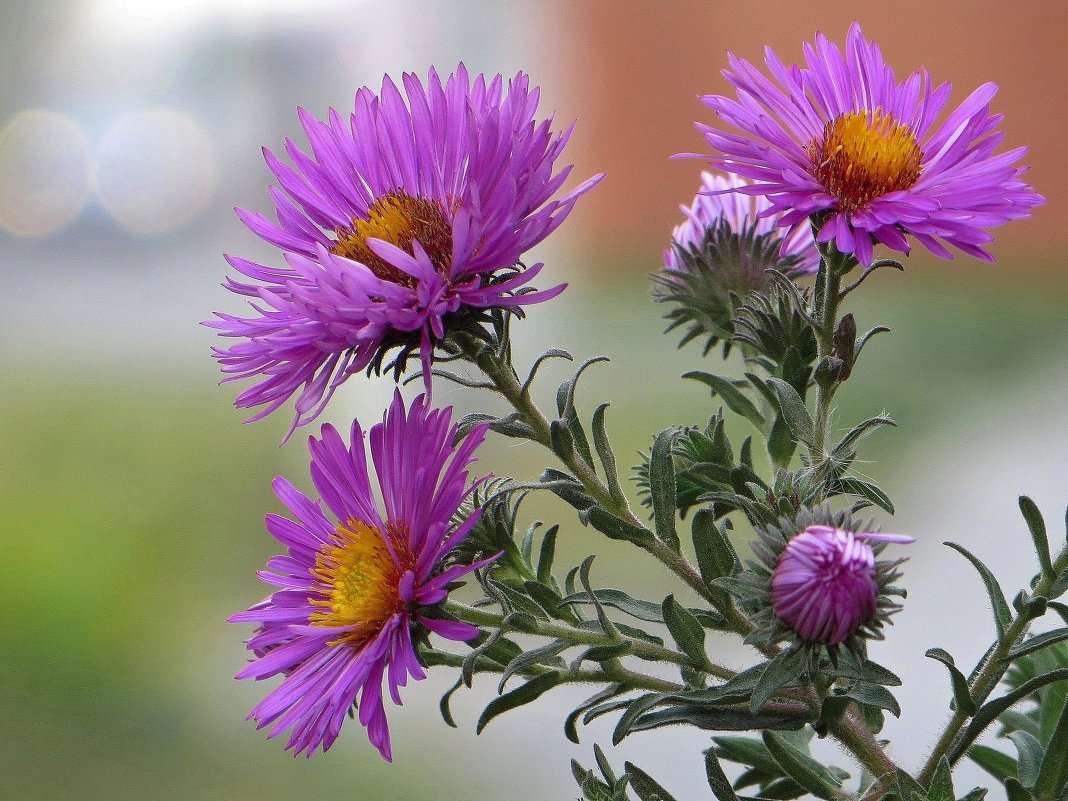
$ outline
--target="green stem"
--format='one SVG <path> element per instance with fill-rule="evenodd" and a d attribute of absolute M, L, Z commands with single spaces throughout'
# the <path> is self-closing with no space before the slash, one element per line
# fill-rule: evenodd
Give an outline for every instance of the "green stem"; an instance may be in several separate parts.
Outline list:
<path fill-rule="evenodd" d="M 1016 642 L 1027 632 L 1032 619 L 1019 614 L 1009 625 L 993 646 L 988 657 L 970 684 L 970 691 L 977 708 L 982 706 L 1000 682 L 1010 665 L 1006 657 Z M 965 749 L 954 748 L 955 741 L 969 716 L 958 709 L 950 720 L 916 779 L 925 786 L 929 783 L 939 762 L 943 756 L 949 755 L 951 748 L 955 751 L 959 750 L 962 756 Z M 1040 578 L 1033 590 L 1033 596 L 1046 596 L 1055 581 L 1068 567 L 1068 546 L 1066 546 L 1054 561 L 1051 573 Z"/>
<path fill-rule="evenodd" d="M 683 689 L 682 685 L 647 675 L 624 669 L 609 671 L 590 669 L 568 670 L 565 675 L 565 681 L 572 683 L 608 683 L 623 682 L 635 689 L 644 689 L 657 692 L 671 692 Z M 432 657 L 434 663 L 455 667 L 462 667 L 467 657 L 434 649 L 424 649 L 424 655 Z M 505 667 L 486 657 L 479 657 L 474 664 L 477 671 L 502 673 Z M 516 671 L 523 676 L 532 678 L 554 669 L 535 665 Z"/>
<path fill-rule="evenodd" d="M 479 627 L 491 627 L 563 640 L 578 645 L 611 645 L 625 641 L 629 647 L 629 653 L 641 659 L 671 663 L 692 668 L 699 667 L 709 674 L 725 680 L 732 678 L 736 672 L 705 659 L 705 665 L 697 666 L 691 658 L 680 652 L 654 643 L 617 633 L 613 635 L 589 631 L 558 623 L 535 619 L 534 627 L 512 628 L 505 621 L 506 615 L 470 606 L 449 599 L 444 605 L 445 611 L 466 622 Z"/>
<path fill-rule="evenodd" d="M 817 290 L 815 318 L 819 326 L 816 332 L 817 344 L 817 366 L 832 355 L 834 345 L 833 338 L 838 322 L 837 316 L 840 297 L 841 276 L 850 268 L 852 256 L 840 254 L 832 245 L 821 247 L 821 262 L 817 279 Z M 829 420 L 832 400 L 838 385 L 837 381 L 817 382 L 817 397 L 814 424 L 814 436 L 809 448 L 809 465 L 816 470 L 828 456 Z"/>

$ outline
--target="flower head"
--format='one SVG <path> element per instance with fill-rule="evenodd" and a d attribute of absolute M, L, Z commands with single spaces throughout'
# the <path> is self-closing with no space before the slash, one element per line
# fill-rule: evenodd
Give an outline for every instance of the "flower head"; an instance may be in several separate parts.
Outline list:
<path fill-rule="evenodd" d="M 215 353 L 229 379 L 260 378 L 237 397 L 237 407 L 264 407 L 252 420 L 268 415 L 297 394 L 294 428 L 317 417 L 338 385 L 355 372 L 380 366 L 388 348 L 401 348 L 400 366 L 411 352 L 420 352 L 427 382 L 431 353 L 453 315 L 488 307 L 516 307 L 546 300 L 562 292 L 564 285 L 538 292 L 525 287 L 542 267 L 518 265 L 522 254 L 550 234 L 569 214 L 577 199 L 601 179 L 598 175 L 554 200 L 572 168 L 552 172 L 572 132 L 552 133 L 549 120 L 534 119 L 540 93 L 521 72 L 505 85 L 502 77 L 470 79 L 462 63 L 444 82 L 432 68 L 425 87 L 413 73 L 402 76 L 407 100 L 387 75 L 378 94 L 365 87 L 356 92 L 354 112 L 347 121 L 332 108 L 323 122 L 301 108 L 297 113 L 312 150 L 308 155 L 287 139 L 284 147 L 292 166 L 265 149 L 265 157 L 280 186 L 270 188 L 277 220 L 239 208 L 238 215 L 254 233 L 282 250 L 287 266 L 271 267 L 233 256 L 226 257 L 235 270 L 253 280 L 228 279 L 227 288 L 249 298 L 253 314 L 247 317 L 219 313 L 209 325 L 240 341 Z"/>
<path fill-rule="evenodd" d="M 732 174 L 725 177 L 703 172 L 701 188 L 690 206 L 679 206 L 686 219 L 672 231 L 672 246 L 664 251 L 664 268 L 653 277 L 655 300 L 671 303 L 673 309 L 665 316 L 672 321 L 669 330 L 688 323 L 683 343 L 703 334 L 708 336 L 706 351 L 719 339 L 729 339 L 733 330 L 732 320 L 747 293 L 763 290 L 768 282 L 767 269 L 776 270 L 790 277 L 815 273 L 821 261 L 809 228 L 799 228 L 789 233 L 778 228 L 774 218 L 759 216 L 772 205 L 763 197 L 749 197 L 730 191 L 748 186 L 749 182 Z"/>
<path fill-rule="evenodd" d="M 811 647 L 844 645 L 854 651 L 859 650 L 863 638 L 881 638 L 881 629 L 900 606 L 891 596 L 904 594 L 891 583 L 901 575 L 897 569 L 903 560 L 879 561 L 875 558 L 888 543 L 907 544 L 914 540 L 909 536 L 853 530 L 850 520 L 839 516 L 835 520 L 825 511 L 801 514 L 795 522 L 784 519 L 778 525 L 758 530 L 753 549 L 759 560 L 743 576 L 746 599 L 752 606 L 760 640 L 770 642 L 792 639 Z"/>
<path fill-rule="evenodd" d="M 771 203 L 766 215 L 780 214 L 776 224 L 797 229 L 813 218 L 819 226 L 818 242 L 834 241 L 839 251 L 854 254 L 863 264 L 871 264 L 875 242 L 908 254 L 908 234 L 938 256 L 953 258 L 945 243 L 985 260 L 994 260 L 984 246 L 994 239 L 987 229 L 1013 219 L 1027 217 L 1044 199 L 1019 179 L 1026 168 L 1016 166 L 1026 147 L 994 154 L 1004 135 L 996 129 L 1002 117 L 991 113 L 989 105 L 998 87 L 990 82 L 975 90 L 962 104 L 938 122 L 951 92 L 948 82 L 934 88 L 925 69 L 899 82 L 876 44 L 867 40 L 856 22 L 849 31 L 844 52 L 819 33 L 814 46 L 805 44 L 805 66 L 786 66 L 770 48 L 765 48 L 765 61 L 774 81 L 767 78 L 752 64 L 731 54 L 725 76 L 737 89 L 737 99 L 716 95 L 702 97 L 703 102 L 741 133 L 727 133 L 699 124 L 708 143 L 718 152 L 711 164 L 751 179 L 754 185 L 737 191 L 766 196 Z"/>
<path fill-rule="evenodd" d="M 358 718 L 384 759 L 391 760 L 391 748 L 382 694 L 383 678 L 395 703 L 400 704 L 399 688 L 426 676 L 413 646 L 413 632 L 429 631 L 452 640 L 467 640 L 477 635 L 477 628 L 432 614 L 432 609 L 444 600 L 453 581 L 489 561 L 445 566 L 449 554 L 467 535 L 480 516 L 478 509 L 455 528 L 451 523 L 462 502 L 482 480 L 467 484 L 467 471 L 486 428 L 475 428 L 457 449 L 451 446 L 457 427 L 451 424 L 451 409 L 429 409 L 420 395 L 407 413 L 398 392 L 382 423 L 370 428 L 370 447 L 385 511 L 377 505 L 366 465 L 363 430 L 354 420 L 348 446 L 333 427 L 324 425 L 320 439 L 310 438 L 312 481 L 331 515 L 279 476 L 273 487 L 294 518 L 271 515 L 266 518 L 267 531 L 287 548 L 287 554 L 271 558 L 259 577 L 278 589 L 269 597 L 229 621 L 259 624 L 247 646 L 257 657 L 236 677 L 262 679 L 282 674 L 285 680 L 249 713 L 272 738 L 290 729 L 287 748 L 310 756 L 318 748 L 328 750 L 358 698 Z"/>

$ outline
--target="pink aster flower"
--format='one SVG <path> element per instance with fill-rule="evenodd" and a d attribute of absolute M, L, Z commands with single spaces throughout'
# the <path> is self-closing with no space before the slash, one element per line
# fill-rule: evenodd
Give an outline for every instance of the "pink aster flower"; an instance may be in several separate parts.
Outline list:
<path fill-rule="evenodd" d="M 913 539 L 904 535 L 854 532 L 825 525 L 811 525 L 788 541 L 778 560 L 771 579 L 771 591 L 775 615 L 804 641 L 834 646 L 844 642 L 863 626 L 876 618 L 881 584 L 874 552 L 868 541 L 887 543 L 911 543 Z"/>
<path fill-rule="evenodd" d="M 480 509 L 455 526 L 451 523 L 463 501 L 482 480 L 467 484 L 468 470 L 486 427 L 475 428 L 455 450 L 451 409 L 429 409 L 420 395 L 407 413 L 398 392 L 382 423 L 371 428 L 369 440 L 385 510 L 380 512 L 367 470 L 363 430 L 354 420 L 348 446 L 332 426 L 323 426 L 321 439 L 310 438 L 312 480 L 328 512 L 279 476 L 273 489 L 293 517 L 267 516 L 267 531 L 288 549 L 286 554 L 271 558 L 259 577 L 278 589 L 269 597 L 229 621 L 259 624 L 247 646 L 256 657 L 237 677 L 261 680 L 282 674 L 285 679 L 249 713 L 259 728 L 270 726 L 270 738 L 290 730 L 286 748 L 311 756 L 317 748 L 329 749 L 354 703 L 372 744 L 390 761 L 391 747 L 383 700 L 383 679 L 394 703 L 400 704 L 399 687 L 426 677 L 413 644 L 413 631 L 428 631 L 451 640 L 467 640 L 477 635 L 477 628 L 430 614 L 446 597 L 452 582 L 496 557 L 473 564 L 444 566 L 447 554 L 466 537 L 481 515 Z"/>
<path fill-rule="evenodd" d="M 565 285 L 538 292 L 526 289 L 543 265 L 520 266 L 521 255 L 551 233 L 567 217 L 577 200 L 604 176 L 596 176 L 554 200 L 572 168 L 553 171 L 572 131 L 551 132 L 551 120 L 535 120 L 540 91 L 520 72 L 506 86 L 501 76 L 471 78 L 462 64 L 444 82 L 432 68 L 425 87 L 413 73 L 402 77 L 406 98 L 387 75 L 378 94 L 364 87 L 355 94 L 355 110 L 347 120 L 332 108 L 323 122 L 301 108 L 297 112 L 310 145 L 310 155 L 287 139 L 284 147 L 292 165 L 265 149 L 266 162 L 280 185 L 270 187 L 276 220 L 240 208 L 236 213 L 255 234 L 282 250 L 286 266 L 265 266 L 233 255 L 226 258 L 233 268 L 252 281 L 228 278 L 227 288 L 250 299 L 251 314 L 245 317 L 222 313 L 208 325 L 240 341 L 215 353 L 228 379 L 259 379 L 237 396 L 238 408 L 265 407 L 250 419 L 260 419 L 296 396 L 294 428 L 314 419 L 347 376 L 368 368 L 381 369 L 384 351 L 399 346 L 401 367 L 408 354 L 419 351 L 428 388 L 431 353 L 452 319 L 463 312 L 492 307 L 513 307 L 541 302 L 557 295 Z"/>
<path fill-rule="evenodd" d="M 844 52 L 819 33 L 814 46 L 805 44 L 805 66 L 786 66 L 769 47 L 764 53 L 771 80 L 748 62 L 731 54 L 725 76 L 737 89 L 737 100 L 715 94 L 702 97 L 703 102 L 741 133 L 727 133 L 698 123 L 708 143 L 718 152 L 711 164 L 754 181 L 754 185 L 736 191 L 768 197 L 767 216 L 779 214 L 776 224 L 796 229 L 817 220 L 819 242 L 834 242 L 838 250 L 870 265 L 875 242 L 908 254 L 908 234 L 941 258 L 953 258 L 945 243 L 984 260 L 994 261 L 984 246 L 994 239 L 987 229 L 1027 215 L 1045 200 L 1019 179 L 1026 168 L 1017 165 L 1027 148 L 994 153 L 1005 135 L 996 129 L 1002 115 L 992 114 L 989 105 L 998 88 L 993 82 L 982 85 L 951 113 L 940 118 L 951 93 L 948 82 L 933 88 L 925 69 L 899 82 L 876 44 L 865 39 L 858 23 L 851 25 Z"/>

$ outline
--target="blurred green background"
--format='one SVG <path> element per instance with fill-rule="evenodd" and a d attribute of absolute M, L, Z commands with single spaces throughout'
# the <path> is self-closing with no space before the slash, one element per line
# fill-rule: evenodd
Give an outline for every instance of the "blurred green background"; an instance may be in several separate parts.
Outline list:
<path fill-rule="evenodd" d="M 474 799 L 575 797 L 566 758 L 590 762 L 589 741 L 608 738 L 596 725 L 577 748 L 563 741 L 559 723 L 575 691 L 501 719 L 476 739 L 473 722 L 493 691 L 489 680 L 453 701 L 459 730 L 448 729 L 437 715 L 437 695 L 454 680 L 444 668 L 405 692 L 406 707 L 390 711 L 397 762 L 385 766 L 353 724 L 326 756 L 294 760 L 242 719 L 266 688 L 231 679 L 244 662 L 244 630 L 223 621 L 266 593 L 253 574 L 275 550 L 261 525 L 264 513 L 280 510 L 268 484 L 279 473 L 308 486 L 302 436 L 278 448 L 288 418 L 244 426 L 208 354 L 213 335 L 197 323 L 216 309 L 238 308 L 221 288 L 223 251 L 269 260 L 273 256 L 232 218 L 233 204 L 265 210 L 267 174 L 257 148 L 296 134 L 293 106 L 346 106 L 356 85 L 379 82 L 382 71 L 467 61 L 474 70 L 529 70 L 547 87 L 544 111 L 582 117 L 582 96 L 566 66 L 565 47 L 531 42 L 530 26 L 567 31 L 568 4 L 546 3 L 517 10 L 509 3 L 323 3 L 299 13 L 281 3 L 162 3 L 150 14 L 132 3 L 98 1 L 5 5 L 0 35 L 14 78 L 0 93 L 8 126 L 0 137 L 0 256 L 6 288 L 0 295 L 0 509 L 0 598 L 5 613 L 0 652 L 0 796 L 22 799 Z M 1015 511 L 1015 495 L 1030 492 L 1053 522 L 1068 501 L 1068 368 L 1063 236 L 1049 233 L 1050 208 L 1037 221 L 1048 238 L 1041 249 L 1022 242 L 998 249 L 998 265 L 910 257 L 906 273 L 876 274 L 850 303 L 862 331 L 882 322 L 895 330 L 874 340 L 841 396 L 836 418 L 843 426 L 885 410 L 901 424 L 867 442 L 865 471 L 891 493 L 899 512 L 884 527 L 917 535 L 907 576 L 910 598 L 891 639 L 876 656 L 912 681 L 902 693 L 905 720 L 887 726 L 906 765 L 918 762 L 944 716 L 944 675 L 921 656 L 935 635 L 964 661 L 983 652 L 986 617 L 960 611 L 983 605 L 978 582 L 937 543 L 956 538 L 999 567 L 1009 587 L 1030 575 L 1028 540 Z M 634 241 L 583 236 L 585 230 L 614 231 L 607 196 L 598 212 L 579 210 L 539 256 L 549 262 L 546 278 L 573 284 L 561 299 L 537 308 L 515 331 L 520 364 L 553 346 L 614 360 L 591 370 L 578 399 L 584 414 L 610 399 L 609 427 L 621 464 L 632 464 L 655 432 L 672 424 L 702 424 L 716 407 L 701 385 L 677 379 L 687 369 L 719 369 L 694 346 L 677 352 L 649 298 L 645 274 L 655 269 L 675 215 L 670 206 L 649 212 L 667 221 L 661 234 Z M 549 502 L 525 510 L 563 523 L 561 561 L 599 552 L 595 576 L 649 598 L 677 589 L 622 545 L 599 543 L 560 506 Z M 636 736 L 612 757 L 635 759 L 683 797 L 705 797 L 698 752 L 706 737 L 681 732 Z M 392 391 L 388 381 L 352 381 L 340 392 L 328 418 L 343 425 L 354 415 L 373 423 Z M 482 454 L 482 469 L 533 477 L 545 465 L 533 447 L 494 439 Z M 815 3 L 796 24 L 796 42 L 810 36 L 815 14 L 841 35 L 852 17 Z M 579 178 L 599 169 L 597 153 L 612 143 L 581 135 L 575 143 Z M 438 398 L 465 412 L 495 406 L 473 393 L 441 385 Z M 689 200 L 699 164 L 671 164 L 676 200 Z M 694 143 L 683 125 L 674 143 L 639 154 L 654 164 Z M 15 137 L 34 109 L 64 115 L 45 119 L 44 137 Z M 565 367 L 554 364 L 540 380 L 546 407 Z M 179 138 L 151 140 L 152 124 L 178 129 Z M 70 185 L 71 161 L 86 168 L 85 186 Z M 335 24 L 340 14 L 360 19 L 359 32 Z M 741 665 L 742 652 L 723 647 L 725 661 Z M 1033 175 L 1037 188 L 1054 196 L 1041 173 Z"/>

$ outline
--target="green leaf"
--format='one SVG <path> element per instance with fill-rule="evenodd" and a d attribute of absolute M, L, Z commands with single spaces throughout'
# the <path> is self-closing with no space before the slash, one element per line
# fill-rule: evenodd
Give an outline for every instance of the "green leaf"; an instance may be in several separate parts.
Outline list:
<path fill-rule="evenodd" d="M 1037 676 L 1021 684 L 1002 696 L 985 704 L 978 710 L 966 729 L 958 737 L 950 751 L 949 758 L 956 761 L 981 733 L 1004 712 L 1040 689 L 1055 682 L 1068 680 L 1068 668 L 1060 668 Z"/>
<path fill-rule="evenodd" d="M 860 496 L 870 501 L 890 514 L 894 514 L 895 508 L 889 497 L 880 489 L 872 484 L 853 477 L 844 477 L 837 480 L 837 486 L 839 491 Z"/>
<path fill-rule="evenodd" d="M 812 443 L 814 436 L 814 423 L 808 410 L 798 393 L 790 384 L 781 379 L 772 377 L 768 379 L 768 383 L 772 385 L 776 392 L 778 403 L 784 418 L 796 440 L 808 444 Z"/>
<path fill-rule="evenodd" d="M 850 702 L 850 698 L 845 695 L 829 694 L 822 702 L 818 719 L 812 723 L 812 727 L 820 737 L 826 736 L 830 727 L 840 720 Z"/>
<path fill-rule="evenodd" d="M 632 763 L 625 762 L 625 772 L 630 778 L 630 786 L 641 801 L 676 801 L 669 793 L 646 773 Z"/>
<path fill-rule="evenodd" d="M 668 596 L 663 600 L 662 609 L 665 623 L 672 637 L 683 653 L 687 655 L 699 669 L 704 669 L 708 664 L 708 659 L 704 649 L 705 633 L 703 628 L 696 617 L 678 603 L 673 594 Z"/>
<path fill-rule="evenodd" d="M 786 650 L 781 652 L 767 663 L 756 682 L 750 702 L 750 711 L 756 714 L 771 697 L 777 691 L 785 686 L 796 685 L 803 670 L 803 663 L 801 651 Z"/>
<path fill-rule="evenodd" d="M 924 653 L 926 657 L 934 659 L 945 665 L 949 671 L 950 675 L 955 705 L 955 709 L 968 716 L 974 715 L 977 708 L 974 700 L 971 696 L 967 679 L 955 665 L 953 657 L 946 651 L 940 648 L 933 648 Z"/>
<path fill-rule="evenodd" d="M 1011 661 L 1030 654 L 1060 642 L 1068 640 L 1068 627 L 1062 627 L 1027 639 L 1008 652 L 1006 659 Z"/>
<path fill-rule="evenodd" d="M 983 745 L 975 745 L 970 748 L 967 753 L 970 758 L 1000 782 L 1004 782 L 1008 777 L 1017 775 L 1017 764 L 1015 759 L 1008 755 L 993 748 Z"/>
<path fill-rule="evenodd" d="M 704 752 L 706 777 L 709 785 L 718 801 L 738 801 L 738 798 L 725 774 L 713 749 L 709 749 Z"/>
<path fill-rule="evenodd" d="M 1017 779 L 1010 777 L 1004 784 L 1008 801 L 1034 801 L 1034 797 Z"/>
<path fill-rule="evenodd" d="M 628 640 L 608 645 L 592 646 L 583 651 L 571 663 L 569 668 L 573 671 L 578 670 L 582 662 L 589 661 L 600 663 L 625 655 L 631 651 L 634 646 Z"/>
<path fill-rule="evenodd" d="M 734 708 L 720 708 L 694 704 L 681 704 L 667 707 L 642 714 L 628 728 L 628 733 L 682 724 L 693 726 L 704 730 L 719 731 L 798 730 L 805 726 L 808 718 L 779 713 L 759 713 L 754 715 L 746 711 Z"/>
<path fill-rule="evenodd" d="M 926 794 L 925 789 L 905 771 L 898 769 L 896 777 L 896 783 L 897 793 L 900 797 L 901 801 L 910 800 L 915 796 L 922 800 Z"/>
<path fill-rule="evenodd" d="M 567 716 L 564 723 L 564 730 L 566 738 L 576 744 L 580 742 L 577 731 L 577 720 L 584 712 L 600 703 L 616 696 L 625 691 L 623 684 L 614 684 L 588 698 L 571 712 Z"/>
<path fill-rule="evenodd" d="M 544 534 L 542 540 L 537 567 L 537 581 L 548 586 L 552 578 L 551 572 L 555 553 L 555 548 L 557 536 L 559 529 L 559 525 L 552 525 Z"/>
<path fill-rule="evenodd" d="M 772 755 L 787 775 L 817 798 L 833 800 L 837 796 L 838 784 L 825 767 L 787 742 L 784 738 L 770 731 L 761 733 L 765 744 Z"/>
<path fill-rule="evenodd" d="M 1019 506 L 1031 534 L 1043 575 L 1049 577 L 1053 576 L 1053 569 L 1049 550 L 1049 546 L 1045 523 L 1039 510 L 1033 500 L 1026 496 L 1019 496 Z"/>
<path fill-rule="evenodd" d="M 584 524 L 592 525 L 596 529 L 611 539 L 627 541 L 644 548 L 652 547 L 655 543 L 654 535 L 646 528 L 636 526 L 615 516 L 598 506 L 591 506 L 579 512 L 580 521 Z"/>
<path fill-rule="evenodd" d="M 495 699 L 489 703 L 478 720 L 475 732 L 480 734 L 491 720 L 503 713 L 534 701 L 543 694 L 559 684 L 563 677 L 558 671 L 547 671 L 513 690 Z"/>
<path fill-rule="evenodd" d="M 1016 746 L 1018 754 L 1018 779 L 1026 787 L 1034 787 L 1045 755 L 1042 744 L 1032 735 L 1024 731 L 1014 731 L 1007 736 Z M 1064 761 L 1062 756 L 1059 761 Z"/>
<path fill-rule="evenodd" d="M 654 441 L 650 455 L 649 468 L 650 497 L 652 505 L 656 536 L 678 554 L 680 551 L 680 542 L 675 527 L 676 505 L 676 485 L 672 451 L 673 445 L 679 429 L 672 427 L 660 432 Z"/>
<path fill-rule="evenodd" d="M 692 536 L 699 569 L 707 587 L 717 578 L 737 575 L 741 570 L 741 564 L 736 552 L 723 530 L 716 525 L 714 513 L 708 510 L 701 510 L 694 515 L 692 523 Z"/>
<path fill-rule="evenodd" d="M 999 636 L 1003 635 L 1012 618 L 1012 614 L 999 583 L 985 564 L 963 547 L 953 542 L 945 542 L 944 544 L 962 554 L 975 568 L 979 572 L 987 591 L 990 600 L 996 627 Z"/>
<path fill-rule="evenodd" d="M 877 684 L 859 682 L 853 685 L 842 693 L 845 698 L 853 699 L 860 704 L 886 710 L 896 717 L 900 717 L 901 709 L 894 695 L 884 687 Z"/>
<path fill-rule="evenodd" d="M 717 747 L 718 756 L 743 765 L 753 766 L 771 777 L 775 777 L 784 775 L 781 768 L 762 741 L 748 737 L 726 736 L 712 738 Z"/>
<path fill-rule="evenodd" d="M 515 674 L 533 666 L 549 661 L 573 645 L 566 640 L 556 640 L 548 644 L 524 653 L 518 656 L 509 663 L 503 672 L 498 687 L 498 693 L 502 692 L 509 678 Z"/>
<path fill-rule="evenodd" d="M 452 695 L 464 684 L 462 676 L 442 695 L 439 704 L 439 711 L 445 723 L 452 728 L 458 728 L 451 713 L 450 703 Z"/>
<path fill-rule="evenodd" d="M 861 439 L 878 428 L 884 426 L 896 427 L 896 422 L 887 415 L 880 415 L 864 421 L 856 426 L 844 435 L 840 441 L 833 447 L 833 454 L 839 455 L 851 449 Z"/>
<path fill-rule="evenodd" d="M 859 661 L 848 651 L 843 651 L 840 655 L 838 668 L 835 672 L 835 676 L 887 686 L 901 686 L 901 679 L 888 669 L 870 660 Z"/>
<path fill-rule="evenodd" d="M 926 801 L 957 801 L 952 780 L 952 770 L 948 761 L 944 755 L 938 762 L 926 795 Z"/>
<path fill-rule="evenodd" d="M 727 379 L 713 374 L 701 371 L 692 371 L 683 374 L 682 378 L 697 380 L 709 386 L 714 396 L 718 394 L 726 405 L 734 412 L 744 417 L 760 430 L 764 429 L 766 422 L 764 418 L 753 403 Z"/>
<path fill-rule="evenodd" d="M 602 403 L 594 412 L 592 419 L 592 430 L 595 448 L 602 465 L 612 499 L 621 505 L 625 500 L 625 496 L 619 481 L 614 452 L 611 446 L 605 427 L 605 412 L 609 405 L 608 403 Z"/>
<path fill-rule="evenodd" d="M 667 698 L 669 694 L 653 692 L 642 695 L 630 701 L 625 711 L 620 717 L 613 731 L 612 738 L 613 745 L 618 745 L 630 732 L 637 719 L 649 710 L 661 703 Z"/>
<path fill-rule="evenodd" d="M 1057 724 L 1049 741 L 1034 784 L 1035 793 L 1042 797 L 1057 798 L 1068 785 L 1068 704 L 1064 704 Z"/>
<path fill-rule="evenodd" d="M 790 428 L 780 412 L 776 417 L 768 436 L 767 449 L 773 465 L 784 467 L 788 466 L 796 446 L 791 434 Z"/>

